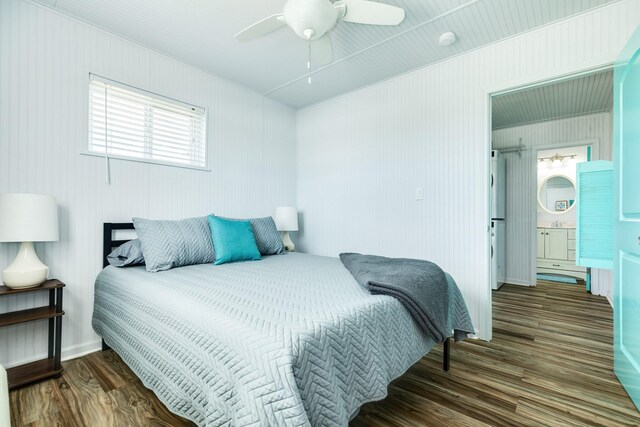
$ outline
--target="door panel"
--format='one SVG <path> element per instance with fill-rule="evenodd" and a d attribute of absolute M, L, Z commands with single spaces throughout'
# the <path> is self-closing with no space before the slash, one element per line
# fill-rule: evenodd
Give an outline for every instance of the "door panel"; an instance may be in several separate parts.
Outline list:
<path fill-rule="evenodd" d="M 563 260 L 567 260 L 567 249 L 568 251 L 567 242 L 567 229 L 546 229 L 545 256 L 546 258 Z"/>
<path fill-rule="evenodd" d="M 638 321 L 633 317 L 640 313 L 640 257 L 632 255 L 624 252 L 621 257 L 620 268 L 621 279 L 623 283 L 633 283 L 635 286 L 625 286 L 622 291 L 621 298 L 621 316 L 620 343 L 621 351 L 636 371 L 640 372 L 640 340 L 637 339 L 638 331 L 634 326 Z"/>
<path fill-rule="evenodd" d="M 537 258 L 544 258 L 545 256 L 545 230 L 541 228 L 537 228 Z"/>
<path fill-rule="evenodd" d="M 623 126 L 621 153 L 621 162 L 622 182 L 630 185 L 634 182 L 639 183 L 640 173 L 638 161 L 640 157 L 640 99 L 640 61 L 636 55 L 626 68 L 624 77 L 621 83 L 621 105 Z M 623 215 L 629 218 L 640 218 L 640 191 L 630 191 L 621 198 Z"/>
<path fill-rule="evenodd" d="M 588 267 L 613 269 L 614 207 L 613 161 L 591 161 L 577 164 L 577 211 L 576 215 L 577 225 L 577 265 Z"/>
<path fill-rule="evenodd" d="M 617 376 L 636 406 L 640 408 L 640 306 L 640 192 L 638 188 L 640 180 L 640 110 L 640 27 L 632 37 L 616 62 L 614 73 L 614 222 L 615 226 L 614 259 L 614 369 Z"/>

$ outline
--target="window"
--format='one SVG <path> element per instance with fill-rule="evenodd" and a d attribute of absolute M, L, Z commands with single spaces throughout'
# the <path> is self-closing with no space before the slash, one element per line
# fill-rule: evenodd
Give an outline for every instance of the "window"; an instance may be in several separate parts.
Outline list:
<path fill-rule="evenodd" d="M 91 75 L 89 86 L 89 133 L 88 152 L 110 157 L 206 169 L 206 109 L 193 106 Z"/>

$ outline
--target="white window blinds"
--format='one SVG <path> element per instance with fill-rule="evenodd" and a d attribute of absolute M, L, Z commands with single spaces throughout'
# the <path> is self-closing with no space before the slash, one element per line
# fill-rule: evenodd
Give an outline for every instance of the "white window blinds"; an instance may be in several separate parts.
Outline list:
<path fill-rule="evenodd" d="M 206 169 L 206 113 L 205 109 L 180 102 L 91 75 L 89 86 L 89 138 L 88 149 L 90 153 L 97 153 L 110 157 Z"/>

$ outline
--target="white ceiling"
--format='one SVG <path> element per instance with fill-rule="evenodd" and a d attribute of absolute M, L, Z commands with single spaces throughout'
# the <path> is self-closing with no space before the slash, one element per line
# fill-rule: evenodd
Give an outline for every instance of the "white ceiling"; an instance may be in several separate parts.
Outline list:
<path fill-rule="evenodd" d="M 232 37 L 242 29 L 260 19 L 281 11 L 286 0 L 35 0 L 43 4 L 190 64 L 210 73 L 239 84 L 295 107 L 302 107 L 438 61 L 448 57 L 616 0 L 384 0 L 405 9 L 407 17 L 401 25 L 393 27 L 359 25 L 341 22 L 333 31 L 334 63 L 316 70 L 311 86 L 306 81 L 307 45 L 286 27 L 261 39 L 242 43 Z M 439 46 L 437 42 L 440 33 L 454 30 L 460 41 L 447 48 Z"/>
<path fill-rule="evenodd" d="M 613 107 L 613 72 L 609 70 L 573 79 L 494 97 L 492 104 L 492 126 L 493 130 L 528 124 L 577 116 L 611 111 Z"/>

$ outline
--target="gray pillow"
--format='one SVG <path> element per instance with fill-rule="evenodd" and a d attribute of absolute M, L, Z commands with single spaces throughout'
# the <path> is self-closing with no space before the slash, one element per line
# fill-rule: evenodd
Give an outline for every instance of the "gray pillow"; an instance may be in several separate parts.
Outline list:
<path fill-rule="evenodd" d="M 261 255 L 268 255 L 287 254 L 280 234 L 277 230 L 276 225 L 272 217 L 268 217 L 248 219 L 250 221 L 258 249 Z M 239 219 L 220 217 L 221 218 L 231 220 L 243 220 Z"/>
<path fill-rule="evenodd" d="M 133 218 L 134 226 L 141 242 L 147 271 L 156 272 L 187 265 L 211 263 L 215 260 L 215 255 L 208 223 L 205 216 L 181 220 L 151 220 L 139 218 Z"/>
<path fill-rule="evenodd" d="M 123 244 L 113 250 L 107 257 L 109 264 L 116 267 L 121 267 L 139 265 L 145 263 L 140 240 L 138 239 L 134 239 Z"/>

